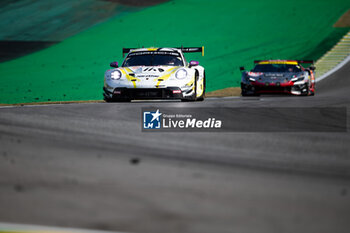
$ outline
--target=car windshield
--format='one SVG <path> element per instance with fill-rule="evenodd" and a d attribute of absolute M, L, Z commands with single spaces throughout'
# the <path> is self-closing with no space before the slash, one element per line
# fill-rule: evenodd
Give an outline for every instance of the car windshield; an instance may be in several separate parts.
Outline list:
<path fill-rule="evenodd" d="M 296 65 L 284 64 L 257 64 L 252 71 L 253 72 L 300 72 L 302 71 L 300 67 L 301 66 Z"/>
<path fill-rule="evenodd" d="M 138 52 L 130 53 L 125 60 L 122 67 L 137 66 L 183 66 L 183 62 L 181 57 L 179 53 L 175 52 L 153 51 L 147 51 L 145 52 Z"/>

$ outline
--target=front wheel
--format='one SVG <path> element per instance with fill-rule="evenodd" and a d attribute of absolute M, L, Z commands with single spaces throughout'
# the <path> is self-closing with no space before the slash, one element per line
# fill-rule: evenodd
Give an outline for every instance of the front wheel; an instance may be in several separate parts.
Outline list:
<path fill-rule="evenodd" d="M 241 96 L 245 97 L 248 96 L 259 96 L 261 95 L 255 92 L 257 91 L 253 90 L 248 90 L 245 84 L 241 83 Z"/>
<path fill-rule="evenodd" d="M 108 103 L 117 102 L 131 102 L 131 101 L 130 99 L 126 99 L 125 97 L 125 99 L 119 98 L 109 98 L 105 96 L 104 99 L 104 101 Z"/>
<path fill-rule="evenodd" d="M 197 101 L 204 101 L 206 88 L 206 79 L 205 74 L 204 72 L 203 83 L 203 88 L 202 86 L 203 90 L 203 91 L 202 95 L 197 98 Z"/>
<path fill-rule="evenodd" d="M 310 95 L 311 91 L 310 93 L 310 88 L 308 83 L 307 83 L 304 85 L 306 86 L 301 89 L 301 94 L 299 95 L 303 96 L 306 96 Z"/>

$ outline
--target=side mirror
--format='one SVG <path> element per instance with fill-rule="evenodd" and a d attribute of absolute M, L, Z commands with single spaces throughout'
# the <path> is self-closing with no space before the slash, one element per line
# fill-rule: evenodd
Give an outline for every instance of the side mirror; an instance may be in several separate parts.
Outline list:
<path fill-rule="evenodd" d="M 308 68 L 313 71 L 317 69 L 316 68 L 314 65 L 312 65 Z"/>
<path fill-rule="evenodd" d="M 245 70 L 245 66 L 244 68 L 243 66 L 239 68 L 241 70 L 239 71 L 244 71 Z"/>
<path fill-rule="evenodd" d="M 190 60 L 189 67 L 198 66 L 199 64 L 199 62 L 197 61 L 192 60 L 191 62 Z"/>
<path fill-rule="evenodd" d="M 118 68 L 118 62 L 111 62 L 110 65 L 110 67 L 117 68 Z"/>

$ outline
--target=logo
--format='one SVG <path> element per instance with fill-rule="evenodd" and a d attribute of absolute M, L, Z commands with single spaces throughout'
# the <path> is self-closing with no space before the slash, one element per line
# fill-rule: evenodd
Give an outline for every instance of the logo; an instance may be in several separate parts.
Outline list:
<path fill-rule="evenodd" d="M 178 132 L 182 131 L 186 132 L 195 131 L 217 131 L 223 129 L 223 118 L 220 114 L 219 117 L 214 117 L 213 112 L 211 108 L 196 109 L 186 108 L 163 108 L 159 109 L 149 108 L 142 108 L 141 115 L 141 127 L 142 131 L 147 132 Z"/>
<path fill-rule="evenodd" d="M 146 129 L 160 129 L 161 127 L 161 117 L 162 113 L 159 112 L 159 108 L 156 112 L 143 112 L 143 128 Z"/>

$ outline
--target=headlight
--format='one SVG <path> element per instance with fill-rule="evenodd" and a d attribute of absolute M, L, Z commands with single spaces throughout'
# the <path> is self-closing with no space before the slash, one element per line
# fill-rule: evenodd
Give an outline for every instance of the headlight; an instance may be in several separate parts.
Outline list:
<path fill-rule="evenodd" d="M 255 82 L 256 80 L 253 78 L 249 78 L 249 81 Z"/>
<path fill-rule="evenodd" d="M 187 77 L 187 71 L 183 69 L 181 69 L 177 71 L 175 75 L 176 78 L 179 79 L 183 79 Z"/>
<path fill-rule="evenodd" d="M 263 75 L 263 73 L 261 72 L 251 72 L 251 71 L 247 73 L 249 75 L 247 76 L 257 77 Z"/>
<path fill-rule="evenodd" d="M 117 80 L 121 78 L 122 74 L 119 70 L 115 70 L 117 71 L 113 71 L 111 74 L 111 79 Z"/>

